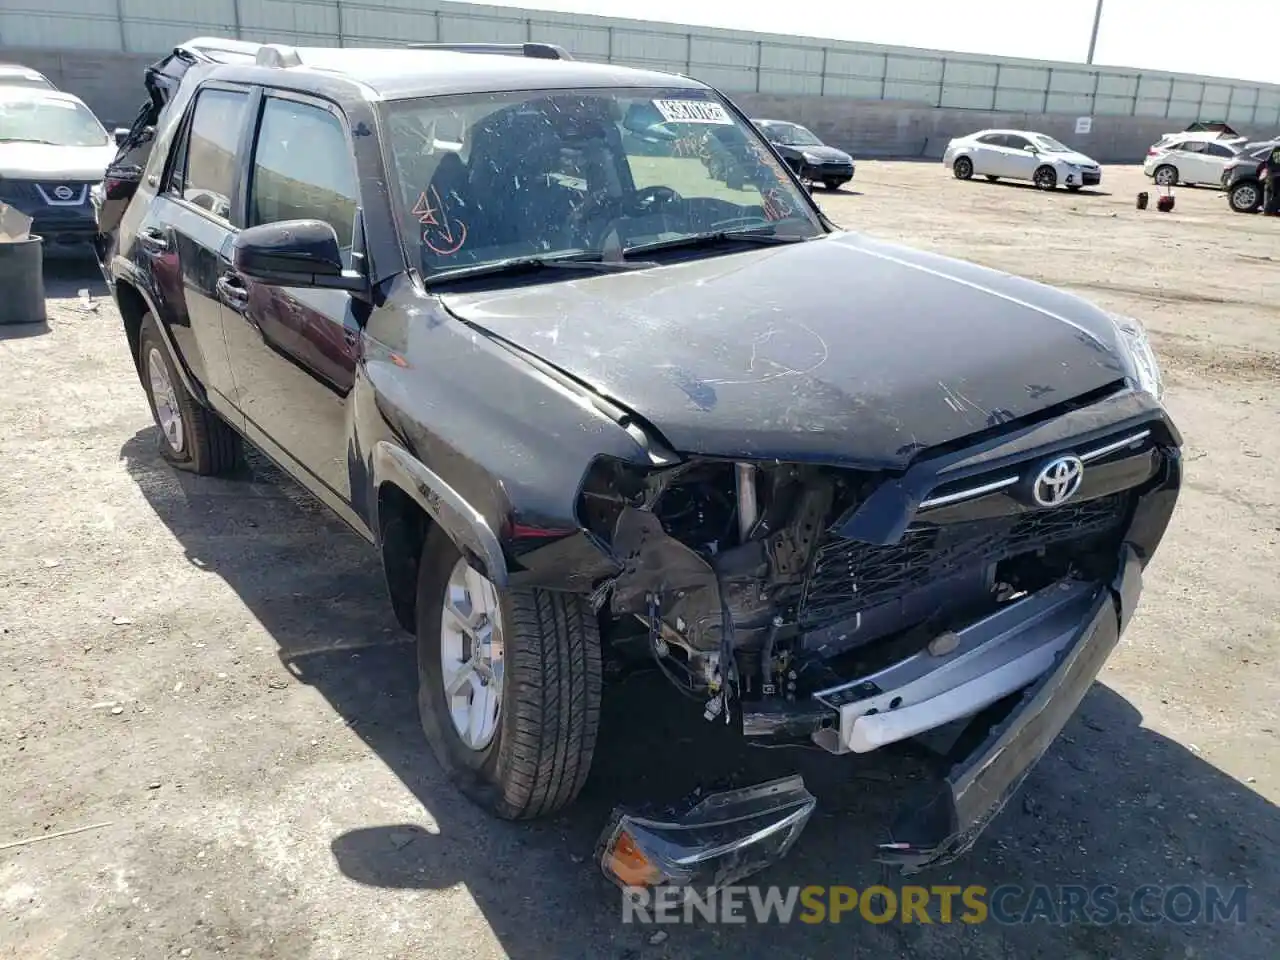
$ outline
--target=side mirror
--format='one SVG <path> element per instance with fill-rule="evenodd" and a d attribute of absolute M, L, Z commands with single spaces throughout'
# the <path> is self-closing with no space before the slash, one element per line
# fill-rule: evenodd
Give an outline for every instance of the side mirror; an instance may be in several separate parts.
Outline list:
<path fill-rule="evenodd" d="M 360 272 L 344 269 L 336 231 L 330 224 L 317 220 L 290 220 L 246 228 L 237 236 L 232 248 L 232 262 L 235 269 L 244 276 L 269 285 L 336 289 L 358 292 L 364 290 L 368 283 Z"/>
<path fill-rule="evenodd" d="M 1038 150 L 1034 144 L 1028 144 L 1023 147 L 1024 151 L 1034 154 L 1038 154 Z"/>
<path fill-rule="evenodd" d="M 121 127 L 114 129 L 113 134 L 114 141 L 117 146 L 123 146 L 130 133 L 130 129 Z"/>

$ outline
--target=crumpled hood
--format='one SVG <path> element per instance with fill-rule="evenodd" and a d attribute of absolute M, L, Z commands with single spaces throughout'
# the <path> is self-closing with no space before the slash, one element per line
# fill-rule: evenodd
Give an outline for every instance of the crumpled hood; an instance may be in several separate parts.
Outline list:
<path fill-rule="evenodd" d="M 107 165 L 114 159 L 116 149 L 111 143 L 98 146 L 60 146 L 36 143 L 17 142 L 13 143 L 0 143 L 0 176 L 18 179 L 86 181 L 103 179 Z"/>
<path fill-rule="evenodd" d="M 443 303 L 455 315 L 552 363 L 648 420 L 681 452 L 744 458 L 814 460 L 872 467 L 904 467 L 920 449 L 954 440 L 1079 396 L 1126 376 L 1114 325 L 1105 313 L 1070 294 L 982 267 L 845 233 L 809 242 L 756 249 L 627 273 L 601 274 L 503 289 L 443 295 Z"/>

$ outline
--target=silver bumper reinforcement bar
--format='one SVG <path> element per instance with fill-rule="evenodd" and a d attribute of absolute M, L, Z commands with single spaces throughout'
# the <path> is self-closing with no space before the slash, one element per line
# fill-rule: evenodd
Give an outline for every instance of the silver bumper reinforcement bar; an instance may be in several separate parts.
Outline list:
<path fill-rule="evenodd" d="M 1052 666 L 1055 658 L 1079 631 L 1105 585 L 1068 579 L 1038 591 L 960 629 L 937 637 L 928 648 L 876 672 L 814 693 L 812 698 L 837 711 L 840 724 L 813 732 L 814 742 L 833 753 L 865 753 L 965 718 L 1032 683 Z"/>

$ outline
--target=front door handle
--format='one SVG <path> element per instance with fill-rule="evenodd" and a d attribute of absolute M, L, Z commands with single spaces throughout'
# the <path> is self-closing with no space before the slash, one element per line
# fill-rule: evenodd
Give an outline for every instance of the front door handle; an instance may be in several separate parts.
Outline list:
<path fill-rule="evenodd" d="M 147 249 L 154 252 L 163 252 L 168 250 L 170 245 L 165 233 L 157 227 L 145 227 L 139 233 L 138 238 L 140 243 Z"/>
<path fill-rule="evenodd" d="M 233 274 L 228 273 L 221 276 L 216 282 L 215 286 L 219 299 L 230 307 L 241 310 L 248 306 L 248 292 L 240 278 Z"/>

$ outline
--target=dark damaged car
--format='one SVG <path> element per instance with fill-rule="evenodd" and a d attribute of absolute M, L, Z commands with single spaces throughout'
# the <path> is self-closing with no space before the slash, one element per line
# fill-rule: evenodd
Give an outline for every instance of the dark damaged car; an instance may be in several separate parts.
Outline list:
<path fill-rule="evenodd" d="M 104 263 L 168 461 L 210 475 L 233 469 L 242 437 L 266 453 L 379 551 L 395 615 L 417 638 L 421 723 L 440 764 L 471 798 L 501 818 L 538 817 L 569 804 L 588 778 L 603 690 L 602 659 L 647 662 L 701 705 L 707 722 L 732 725 L 754 744 L 813 744 L 847 760 L 923 738 L 944 754 L 946 774 L 894 824 L 877 856 L 915 869 L 965 851 L 1067 722 L 1135 611 L 1145 569 L 1169 522 L 1180 484 L 1180 437 L 1161 404 L 1161 378 L 1142 326 L 1047 286 L 835 228 L 753 125 L 716 91 L 688 78 L 569 60 L 550 48 L 338 50 L 267 46 L 240 63 L 194 62 L 150 118 L 130 202 L 106 234 Z M 623 817 L 608 836 L 601 860 L 619 883 L 686 880 L 714 853 L 738 858 L 714 876 L 739 875 L 762 841 L 785 850 L 813 804 L 794 777 L 702 802 L 673 825 Z M 710 132 L 739 162 L 730 184 L 682 144 Z"/>

